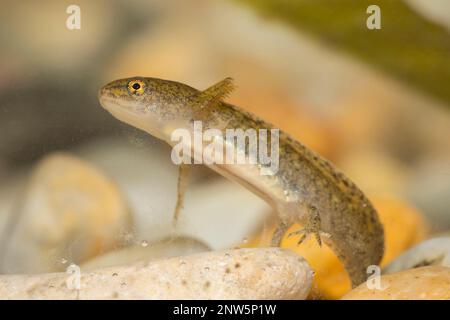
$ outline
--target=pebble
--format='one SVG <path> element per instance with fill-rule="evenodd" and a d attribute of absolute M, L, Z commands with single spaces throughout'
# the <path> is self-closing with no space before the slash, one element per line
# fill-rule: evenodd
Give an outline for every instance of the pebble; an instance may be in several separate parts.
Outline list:
<path fill-rule="evenodd" d="M 408 269 L 431 265 L 450 267 L 450 237 L 438 237 L 424 241 L 406 251 L 384 268 L 383 273 L 393 273 Z"/>
<path fill-rule="evenodd" d="M 166 299 L 305 299 L 310 291 L 313 277 L 313 272 L 306 261 L 291 251 L 277 248 L 228 249 L 229 258 L 225 258 L 225 251 L 206 252 L 186 256 L 164 259 L 147 263 L 140 262 L 124 266 L 104 268 L 85 273 L 82 268 L 78 278 L 76 274 L 67 275 L 66 273 L 33 275 L 0 275 L 0 299 Z M 181 260 L 186 264 L 180 269 Z M 72 284 L 80 284 L 79 289 Z"/>
<path fill-rule="evenodd" d="M 142 260 L 147 262 L 171 257 L 187 255 L 196 253 L 209 251 L 210 249 L 207 245 L 202 242 L 192 238 L 184 237 L 179 237 L 175 238 L 171 238 L 156 242 L 148 243 L 144 247 L 140 242 L 139 244 L 106 253 L 98 256 L 82 264 L 82 270 L 94 270 L 100 268 L 122 265 L 129 264 Z"/>
<path fill-rule="evenodd" d="M 370 285 L 368 286 L 369 281 L 362 284 L 345 295 L 342 299 L 347 300 L 438 300 L 446 300 L 450 299 L 450 268 L 439 266 L 428 266 L 403 271 L 391 274 L 381 276 L 379 289 Z"/>
<path fill-rule="evenodd" d="M 61 259 L 77 263 L 83 262 L 87 259 L 121 245 L 121 240 L 117 235 L 131 229 L 131 217 L 125 200 L 116 185 L 98 169 L 85 161 L 66 153 L 55 153 L 44 157 L 33 169 L 23 195 L 20 199 L 12 218 L 15 222 L 7 239 L 8 246 L 5 251 L 2 267 L 3 273 L 31 273 L 59 271 L 64 270 L 65 265 L 61 263 Z"/>

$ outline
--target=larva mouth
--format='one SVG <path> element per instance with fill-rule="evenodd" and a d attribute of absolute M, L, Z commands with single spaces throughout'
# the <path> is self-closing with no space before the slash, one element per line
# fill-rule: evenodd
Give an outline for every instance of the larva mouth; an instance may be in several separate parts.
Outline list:
<path fill-rule="evenodd" d="M 146 114 L 146 109 L 142 106 L 141 106 L 139 102 L 135 101 L 131 101 L 126 99 L 121 98 L 117 98 L 107 95 L 101 95 L 99 98 L 100 103 L 104 109 L 108 110 L 112 113 L 118 113 L 116 112 L 126 113 L 137 116 Z"/>

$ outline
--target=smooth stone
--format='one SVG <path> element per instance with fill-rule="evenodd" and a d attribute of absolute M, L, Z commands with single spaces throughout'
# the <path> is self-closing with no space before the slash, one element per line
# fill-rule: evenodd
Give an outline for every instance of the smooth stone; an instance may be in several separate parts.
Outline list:
<path fill-rule="evenodd" d="M 438 232 L 444 232 L 450 229 L 450 196 L 450 172 L 449 167 L 450 159 L 450 155 L 446 156 L 443 155 L 441 161 L 431 160 L 427 160 L 416 168 L 407 189 L 405 191 L 405 196 L 426 214 L 426 217 L 430 222 L 433 231 Z M 446 150 L 450 150 L 449 146 Z"/>
<path fill-rule="evenodd" d="M 439 299 L 446 300 L 450 299 L 450 268 L 438 266 L 428 266 L 403 271 L 391 274 L 381 276 L 380 281 L 380 289 L 372 288 L 368 287 L 369 280 L 351 291 L 342 298 L 344 300 L 435 300 Z"/>
<path fill-rule="evenodd" d="M 143 239 L 140 244 L 112 251 L 94 258 L 82 264 L 81 267 L 84 271 L 133 263 L 141 260 L 147 262 L 160 259 L 193 254 L 201 252 L 210 251 L 210 248 L 205 244 L 192 238 L 182 237 L 171 239 L 167 239 L 154 243 L 150 243 Z"/>
<path fill-rule="evenodd" d="M 29 273 L 52 272 L 64 270 L 70 262 L 80 263 L 101 253 L 124 245 L 120 235 L 129 232 L 131 227 L 131 216 L 126 202 L 116 184 L 90 163 L 65 153 L 54 153 L 41 160 L 32 171 L 28 183 L 12 217 L 11 230 L 4 236 L 8 244 L 2 260 L 2 273 Z"/>
<path fill-rule="evenodd" d="M 403 270 L 432 265 L 450 267 L 450 237 L 439 237 L 424 241 L 406 251 L 383 269 L 383 272 L 387 274 L 398 272 Z"/>
<path fill-rule="evenodd" d="M 26 275 L 0 276 L 0 299 L 7 299 L 305 299 L 309 293 L 313 277 L 313 272 L 305 260 L 293 252 L 277 248 L 257 248 L 255 249 L 240 249 L 200 253 L 183 257 L 169 258 L 148 263 L 141 262 L 123 266 L 105 268 L 86 273 L 80 270 L 79 277 L 75 274 L 68 275 L 63 273 L 36 275 Z"/>

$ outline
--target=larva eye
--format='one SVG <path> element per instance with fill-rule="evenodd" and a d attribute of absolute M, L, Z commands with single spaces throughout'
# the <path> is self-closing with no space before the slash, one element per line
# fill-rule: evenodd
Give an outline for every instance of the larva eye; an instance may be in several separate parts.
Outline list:
<path fill-rule="evenodd" d="M 141 80 L 133 80 L 128 83 L 128 89 L 132 95 L 133 94 L 140 95 L 144 93 L 145 89 L 145 83 Z"/>

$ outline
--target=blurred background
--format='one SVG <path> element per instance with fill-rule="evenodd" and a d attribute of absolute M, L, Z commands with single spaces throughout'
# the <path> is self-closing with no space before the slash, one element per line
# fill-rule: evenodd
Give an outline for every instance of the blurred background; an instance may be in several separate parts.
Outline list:
<path fill-rule="evenodd" d="M 228 100 L 256 114 L 295 137 L 333 162 L 361 187 L 378 208 L 395 205 L 394 214 L 413 211 L 421 220 L 415 227 L 433 234 L 450 231 L 450 2 L 443 0 L 366 1 L 210 0 L 9 1 L 1 0 L 0 20 L 0 273 L 32 273 L 64 270 L 69 263 L 104 265 L 107 253 L 111 263 L 131 260 L 130 255 L 114 256 L 114 252 L 134 247 L 136 256 L 159 255 L 154 244 L 176 235 L 181 239 L 168 244 L 178 253 L 224 248 L 248 243 L 272 212 L 267 205 L 245 189 L 201 167 L 194 168 L 179 225 L 173 231 L 171 221 L 176 195 L 177 167 L 171 163 L 169 147 L 148 135 L 118 121 L 101 108 L 97 100 L 97 89 L 113 79 L 139 75 L 175 80 L 202 90 L 226 77 L 233 77 L 238 87 Z M 366 7 L 376 3 L 381 9 L 381 30 L 368 30 Z M 77 4 L 81 11 L 81 29 L 66 29 L 67 6 Z M 409 233 L 402 228 L 413 219 L 407 214 L 401 216 L 398 234 Z M 410 236 L 403 245 L 403 249 L 414 242 Z"/>

